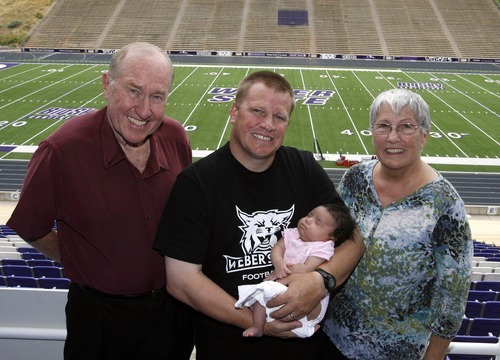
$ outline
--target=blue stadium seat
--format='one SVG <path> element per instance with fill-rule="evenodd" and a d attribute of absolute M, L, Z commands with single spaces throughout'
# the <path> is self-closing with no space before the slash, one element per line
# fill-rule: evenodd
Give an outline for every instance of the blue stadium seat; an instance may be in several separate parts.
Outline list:
<path fill-rule="evenodd" d="M 484 308 L 483 312 L 482 317 L 487 318 L 496 318 L 500 319 L 500 301 L 489 301 L 484 304 Z"/>
<path fill-rule="evenodd" d="M 476 300 L 481 302 L 490 301 L 496 301 L 498 297 L 498 292 L 493 291 L 481 290 L 469 290 L 468 296 L 468 300 L 470 301 L 474 301 Z"/>
<path fill-rule="evenodd" d="M 472 322 L 470 329 L 469 335 L 478 336 L 489 336 L 491 333 L 493 336 L 500 337 L 500 319 L 488 318 L 475 318 Z"/>
<path fill-rule="evenodd" d="M 11 276 L 6 278 L 7 283 L 9 287 L 22 287 L 37 288 L 38 286 L 36 279 L 33 277 L 12 276 Z"/>
<path fill-rule="evenodd" d="M 1 267 L 1 270 L 4 276 L 8 277 L 12 276 L 33 277 L 33 275 L 32 271 L 30 267 L 26 265 L 5 265 Z"/>
<path fill-rule="evenodd" d="M 457 335 L 453 340 L 453 342 L 460 342 L 481 343 L 498 343 L 499 340 L 500 339 L 494 336 L 470 336 L 472 335 L 467 336 L 461 335 Z"/>
<path fill-rule="evenodd" d="M 23 253 L 33 253 L 38 254 L 41 252 L 36 249 L 32 247 L 18 247 L 17 250 L 18 252 Z"/>
<path fill-rule="evenodd" d="M 29 259 L 31 260 L 27 260 L 28 265 L 33 267 L 38 266 L 54 266 L 54 262 L 52 260 L 46 259 Z"/>
<path fill-rule="evenodd" d="M 466 318 L 472 318 L 481 317 L 481 316 L 483 309 L 483 303 L 482 303 L 478 301 L 467 301 L 465 313 Z"/>
<path fill-rule="evenodd" d="M 39 278 L 38 280 L 39 286 L 40 288 L 51 289 L 69 289 L 70 284 L 70 280 L 66 278 Z"/>
<path fill-rule="evenodd" d="M 1 259 L 0 261 L 1 265 L 27 265 L 25 260 L 21 259 Z"/>
<path fill-rule="evenodd" d="M 479 281 L 475 283 L 474 291 L 475 290 L 489 290 L 496 291 L 496 292 L 500 291 L 500 282 L 496 281 Z"/>
<path fill-rule="evenodd" d="M 462 323 L 457 333 L 457 335 L 468 335 L 468 329 L 470 321 L 468 318 L 464 317 L 462 320 Z"/>
<path fill-rule="evenodd" d="M 23 253 L 22 252 L 21 257 L 26 260 L 39 259 L 47 259 L 47 257 L 41 253 Z"/>
<path fill-rule="evenodd" d="M 62 271 L 63 270 L 59 268 L 54 266 L 36 266 L 32 268 L 34 277 L 37 278 L 44 278 L 42 277 L 51 278 L 60 278 L 63 276 Z"/>

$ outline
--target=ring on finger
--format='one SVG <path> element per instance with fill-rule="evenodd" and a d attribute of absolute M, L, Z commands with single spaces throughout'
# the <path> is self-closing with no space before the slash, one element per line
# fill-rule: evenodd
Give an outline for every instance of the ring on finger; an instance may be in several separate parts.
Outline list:
<path fill-rule="evenodd" d="M 290 313 L 289 315 L 291 319 L 295 320 L 297 318 L 292 314 L 294 313 Z"/>

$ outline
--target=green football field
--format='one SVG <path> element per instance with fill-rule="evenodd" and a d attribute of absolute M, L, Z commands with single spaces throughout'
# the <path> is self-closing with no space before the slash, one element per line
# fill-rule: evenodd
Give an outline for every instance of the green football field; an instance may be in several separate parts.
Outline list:
<path fill-rule="evenodd" d="M 492 171 L 500 171 L 500 73 L 442 72 L 354 69 L 341 68 L 274 67 L 266 69 L 275 71 L 286 77 L 295 88 L 297 105 L 284 143 L 317 153 L 321 151 L 328 167 L 329 161 L 337 159 L 339 151 L 356 160 L 374 154 L 368 123 L 368 109 L 374 97 L 382 91 L 397 87 L 410 88 L 421 94 L 430 105 L 432 120 L 431 136 L 422 154 L 431 163 L 484 166 Z M 105 105 L 101 90 L 101 73 L 107 69 L 106 65 L 72 64 L 20 63 L 7 65 L 0 69 L 0 159 L 29 159 L 37 144 L 53 132 L 65 121 L 73 116 Z M 176 64 L 176 73 L 166 112 L 183 124 L 190 137 L 195 157 L 199 157 L 218 148 L 229 139 L 230 126 L 228 114 L 238 82 L 247 74 L 266 67 L 236 66 L 208 66 Z"/>

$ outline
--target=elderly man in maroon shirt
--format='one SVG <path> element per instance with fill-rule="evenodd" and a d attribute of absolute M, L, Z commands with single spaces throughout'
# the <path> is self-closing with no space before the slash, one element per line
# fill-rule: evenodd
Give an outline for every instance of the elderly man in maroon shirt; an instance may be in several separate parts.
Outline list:
<path fill-rule="evenodd" d="M 40 144 L 31 161 L 18 204 L 7 224 L 26 240 L 49 257 L 62 262 L 66 274 L 71 280 L 66 311 L 68 334 L 64 351 L 66 359 L 188 359 L 192 349 L 192 336 L 188 311 L 166 293 L 164 258 L 151 249 L 158 223 L 176 177 L 183 168 L 191 163 L 191 147 L 184 129 L 177 121 L 164 115 L 173 76 L 173 64 L 157 47 L 146 43 L 133 43 L 114 53 L 108 72 L 102 75 L 103 94 L 109 104 L 95 112 L 71 119 Z"/>

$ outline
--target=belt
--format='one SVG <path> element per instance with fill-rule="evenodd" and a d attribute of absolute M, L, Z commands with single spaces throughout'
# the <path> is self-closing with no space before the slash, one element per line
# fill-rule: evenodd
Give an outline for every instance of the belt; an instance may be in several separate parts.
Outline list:
<path fill-rule="evenodd" d="M 166 287 L 164 286 L 160 287 L 149 292 L 142 293 L 136 294 L 128 294 L 124 295 L 118 294 L 111 294 L 105 293 L 93 288 L 86 285 L 78 285 L 80 289 L 90 294 L 97 296 L 113 299 L 130 299 L 153 298 L 158 298 L 166 293 Z"/>

